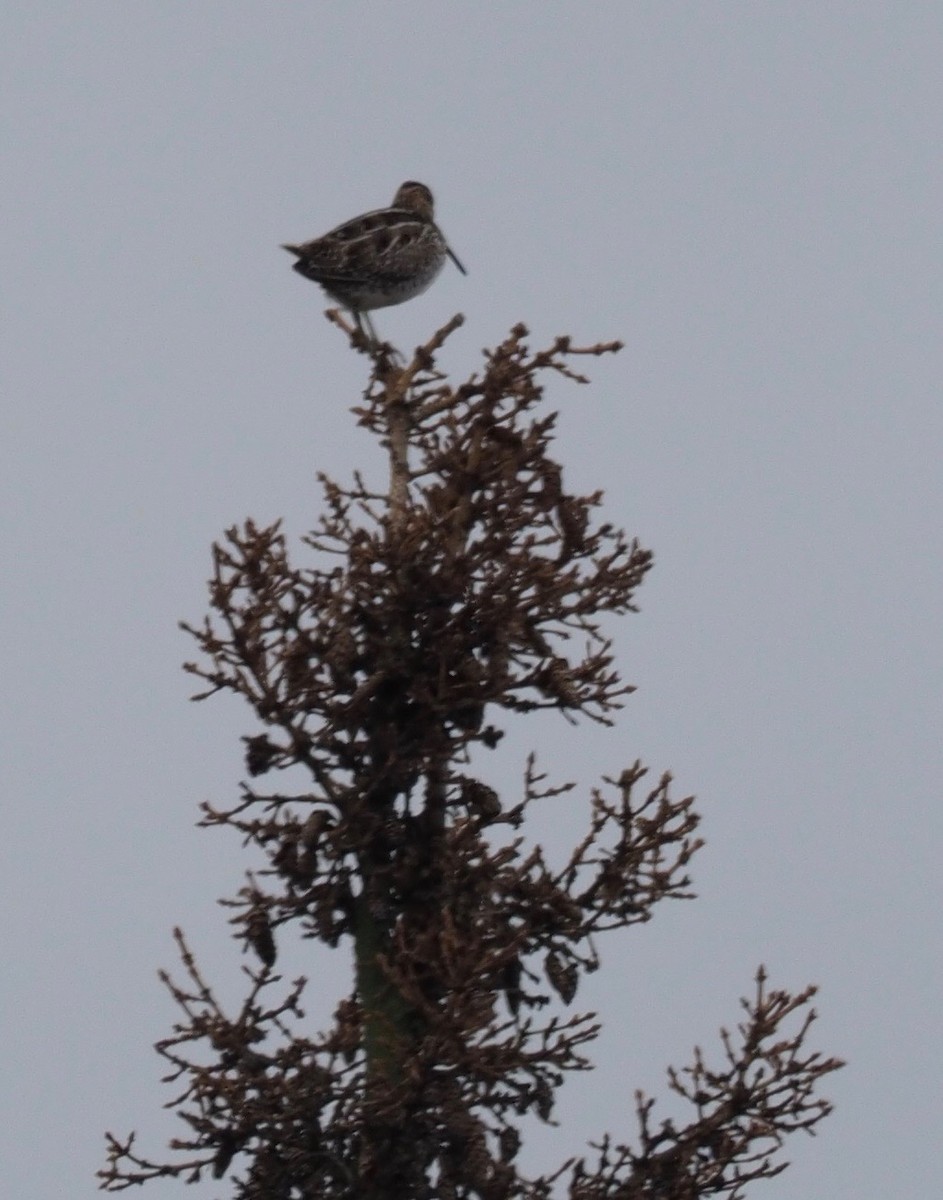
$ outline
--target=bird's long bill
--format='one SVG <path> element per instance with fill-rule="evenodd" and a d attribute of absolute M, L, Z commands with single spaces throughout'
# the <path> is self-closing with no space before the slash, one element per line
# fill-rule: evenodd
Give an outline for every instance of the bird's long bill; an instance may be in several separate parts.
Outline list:
<path fill-rule="evenodd" d="M 446 249 L 448 255 L 463 275 L 468 273 L 458 258 L 447 244 Z"/>

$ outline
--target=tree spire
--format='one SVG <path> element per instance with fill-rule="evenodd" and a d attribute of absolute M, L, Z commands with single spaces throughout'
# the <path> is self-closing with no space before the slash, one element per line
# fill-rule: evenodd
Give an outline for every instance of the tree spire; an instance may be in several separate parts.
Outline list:
<path fill-rule="evenodd" d="M 608 725 L 630 690 L 615 667 L 605 621 L 631 611 L 652 555 L 600 516 L 602 494 L 572 495 L 551 452 L 556 418 L 542 407 L 547 380 L 586 383 L 575 363 L 619 349 L 617 342 L 576 348 L 567 337 L 534 352 L 521 325 L 458 387 L 439 373 L 435 354 L 461 320 L 456 317 L 403 364 L 372 348 L 373 374 L 356 419 L 388 448 L 391 481 L 386 492 L 321 476 L 325 510 L 295 563 L 280 525 L 232 527 L 214 548 L 209 616 L 188 630 L 201 653 L 186 669 L 201 682 L 200 699 L 224 690 L 240 696 L 254 713 L 256 729 L 244 738 L 250 780 L 232 807 L 204 806 L 202 825 L 234 827 L 264 860 L 230 904 L 236 932 L 253 955 L 245 1001 L 235 1014 L 225 1012 L 179 932 L 184 978 L 163 977 L 184 1017 L 157 1048 L 181 1089 L 173 1104 L 188 1129 L 169 1164 L 141 1158 L 130 1139 L 112 1138 L 102 1186 L 115 1190 L 159 1176 L 233 1175 L 236 1196 L 249 1200 L 318 1196 L 362 1200 L 538 1199 L 567 1181 L 572 1200 L 738 1194 L 744 1182 L 776 1173 L 774 1154 L 788 1131 L 812 1127 L 830 1110 L 813 1086 L 838 1063 L 804 1051 L 812 992 L 769 991 L 762 971 L 738 1039 L 723 1035 L 725 1066 L 709 1069 L 699 1051 L 690 1067 L 670 1073 L 669 1086 L 693 1105 L 688 1126 L 654 1125 L 652 1102 L 639 1096 L 637 1149 L 601 1134 L 595 1160 L 565 1158 L 537 1178 L 522 1175 L 516 1161 L 528 1117 L 551 1121 L 555 1095 L 569 1071 L 588 1069 L 587 1048 L 599 1029 L 594 1014 L 569 1012 L 583 975 L 600 967 L 599 934 L 649 920 L 658 901 L 691 896 L 688 864 L 700 845 L 692 797 L 674 798 L 669 774 L 652 783 L 638 761 L 581 797 L 573 783 L 547 780 L 530 757 L 520 785 L 496 791 L 481 778 L 481 762 L 499 747 L 509 716 L 546 709 Z M 298 935 L 353 950 L 354 978 L 327 1031 L 312 1034 L 302 1018 L 303 981 L 285 982 L 277 972 L 277 943 Z M 566 792 L 586 810 L 586 832 L 560 865 L 529 839 L 527 817 L 535 805 Z M 301 790 L 280 790 L 279 774 L 292 766 L 308 776 Z M 790 1037 L 781 1026 L 798 1013 L 799 1029 Z"/>

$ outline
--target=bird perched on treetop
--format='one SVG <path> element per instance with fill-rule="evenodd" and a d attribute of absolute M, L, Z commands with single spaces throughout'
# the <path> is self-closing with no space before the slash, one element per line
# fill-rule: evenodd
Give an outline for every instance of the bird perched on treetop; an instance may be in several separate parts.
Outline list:
<path fill-rule="evenodd" d="M 366 313 L 378 308 L 399 304 L 424 292 L 439 274 L 448 255 L 463 274 L 468 274 L 433 220 L 434 202 L 430 189 L 422 183 L 408 180 L 399 187 L 390 206 L 353 218 L 319 238 L 303 244 L 286 244 L 282 247 L 297 257 L 293 270 L 321 285 L 328 295 L 351 311 L 359 328 L 373 345 L 379 344 L 376 332 Z"/>

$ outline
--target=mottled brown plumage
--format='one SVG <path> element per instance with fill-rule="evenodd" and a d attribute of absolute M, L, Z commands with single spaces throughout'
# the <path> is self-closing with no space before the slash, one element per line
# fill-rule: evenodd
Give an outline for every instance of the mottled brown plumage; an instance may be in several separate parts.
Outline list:
<path fill-rule="evenodd" d="M 433 219 L 434 203 L 431 191 L 422 183 L 407 181 L 398 188 L 390 207 L 365 213 L 348 221 L 323 236 L 303 244 L 286 244 L 282 247 L 296 256 L 295 271 L 322 286 L 329 296 L 350 310 L 362 331 L 375 345 L 379 339 L 366 313 L 374 309 L 399 304 L 424 292 L 439 274 L 448 255 L 464 275 L 466 269 L 451 250 Z"/>

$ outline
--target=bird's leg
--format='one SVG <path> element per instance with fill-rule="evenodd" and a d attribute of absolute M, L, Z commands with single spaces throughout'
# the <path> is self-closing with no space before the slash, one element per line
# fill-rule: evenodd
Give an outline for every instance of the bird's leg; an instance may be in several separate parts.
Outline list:
<path fill-rule="evenodd" d="M 367 341 L 370 351 L 375 355 L 388 351 L 394 361 L 405 361 L 401 353 L 392 345 L 381 341 L 371 320 L 366 312 L 353 310 L 353 314 L 359 330 Z"/>
<path fill-rule="evenodd" d="M 367 313 L 358 311 L 355 315 L 358 325 L 373 349 L 378 349 L 381 343 L 375 328 Z"/>

